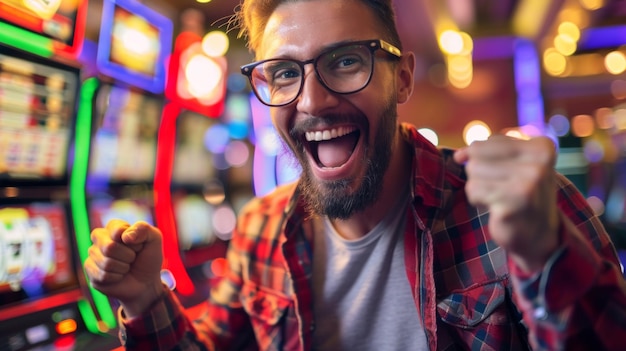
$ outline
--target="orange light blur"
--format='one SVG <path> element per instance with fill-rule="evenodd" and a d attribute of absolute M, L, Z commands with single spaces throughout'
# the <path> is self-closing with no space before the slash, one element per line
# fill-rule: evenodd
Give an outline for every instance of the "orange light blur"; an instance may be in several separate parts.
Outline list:
<path fill-rule="evenodd" d="M 64 320 L 59 322 L 56 326 L 56 330 L 59 335 L 64 335 L 72 333 L 76 331 L 77 329 L 77 324 L 75 320 L 73 319 L 66 319 Z"/>

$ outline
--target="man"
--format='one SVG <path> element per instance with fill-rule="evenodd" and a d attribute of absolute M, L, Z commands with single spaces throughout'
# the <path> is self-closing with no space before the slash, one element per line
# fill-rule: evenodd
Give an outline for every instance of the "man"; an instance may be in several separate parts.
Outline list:
<path fill-rule="evenodd" d="M 194 323 L 186 318 L 174 295 L 160 282 L 161 232 L 145 223 L 129 224 L 116 220 L 92 232 L 93 244 L 84 267 L 93 286 L 121 303 L 121 339 L 128 349 L 397 350 L 428 350 L 481 349 L 505 350 L 540 349 L 619 349 L 626 339 L 626 289 L 614 248 L 603 228 L 574 186 L 552 170 L 556 151 L 545 137 L 523 142 L 498 136 L 455 152 L 437 150 L 408 125 L 397 125 L 396 105 L 408 101 L 413 89 L 414 54 L 402 51 L 389 1 L 353 0 L 263 1 L 247 0 L 238 15 L 258 61 L 242 67 L 260 101 L 272 107 L 273 123 L 304 169 L 298 182 L 278 188 L 272 195 L 253 200 L 242 212 L 228 252 L 229 270 L 206 303 L 207 313 Z"/>

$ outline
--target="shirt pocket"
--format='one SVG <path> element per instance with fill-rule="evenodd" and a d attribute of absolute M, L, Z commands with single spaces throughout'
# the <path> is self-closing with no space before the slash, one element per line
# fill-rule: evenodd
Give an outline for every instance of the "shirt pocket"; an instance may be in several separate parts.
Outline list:
<path fill-rule="evenodd" d="M 287 318 L 288 314 L 293 314 L 293 304 L 292 300 L 266 288 L 253 284 L 248 283 L 243 286 L 241 293 L 241 298 L 242 306 L 249 316 L 251 324 L 253 329 L 260 349 L 265 350 L 279 350 L 287 343 L 292 336 L 289 331 L 298 330 L 294 322 L 296 318 Z"/>
<path fill-rule="evenodd" d="M 502 281 L 496 281 L 484 284 L 476 285 L 463 290 L 458 290 L 453 292 L 438 302 L 437 307 L 438 313 L 440 317 L 445 323 L 462 328 L 471 328 L 483 323 L 495 325 L 504 325 L 509 323 L 505 301 L 505 288 Z"/>

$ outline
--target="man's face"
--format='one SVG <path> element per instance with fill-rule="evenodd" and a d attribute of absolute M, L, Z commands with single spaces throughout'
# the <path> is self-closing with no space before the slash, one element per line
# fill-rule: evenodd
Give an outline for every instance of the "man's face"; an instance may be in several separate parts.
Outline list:
<path fill-rule="evenodd" d="M 394 66 L 379 52 L 376 56 L 372 79 L 366 88 L 356 93 L 345 95 L 333 93 L 322 86 L 315 75 L 312 65 L 306 65 L 304 83 L 300 97 L 289 105 L 271 108 L 273 121 L 279 133 L 293 151 L 302 167 L 301 190 L 311 210 L 318 214 L 324 214 L 332 218 L 346 219 L 356 212 L 363 210 L 375 201 L 382 188 L 382 181 L 391 157 L 391 146 L 396 134 L 396 78 Z M 262 36 L 261 44 L 257 52 L 258 59 L 279 58 L 289 58 L 299 60 L 309 60 L 336 43 L 381 38 L 382 32 L 374 15 L 368 7 L 358 1 L 315 0 L 286 3 L 279 6 L 270 18 Z"/>

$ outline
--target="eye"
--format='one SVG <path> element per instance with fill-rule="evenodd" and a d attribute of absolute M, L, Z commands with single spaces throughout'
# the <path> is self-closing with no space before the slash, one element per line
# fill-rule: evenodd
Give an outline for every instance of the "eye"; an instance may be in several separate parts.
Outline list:
<path fill-rule="evenodd" d="M 318 67 L 322 68 L 325 72 L 333 72 L 334 74 L 341 73 L 346 73 L 358 71 L 363 67 L 368 65 L 369 57 L 369 51 L 365 48 L 361 46 L 351 46 L 347 47 L 336 49 L 321 57 Z"/>
<path fill-rule="evenodd" d="M 287 84 L 291 84 L 295 81 L 298 81 L 301 75 L 300 68 L 297 64 L 287 61 L 273 61 L 273 62 L 266 64 L 264 68 L 265 75 L 269 84 L 283 85 Z"/>

